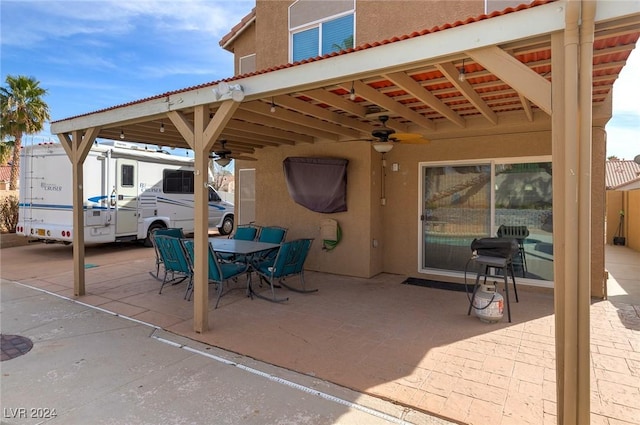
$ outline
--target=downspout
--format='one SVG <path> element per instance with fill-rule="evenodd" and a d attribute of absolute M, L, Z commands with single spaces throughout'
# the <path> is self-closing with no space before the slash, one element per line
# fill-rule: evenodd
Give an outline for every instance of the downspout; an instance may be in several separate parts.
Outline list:
<path fill-rule="evenodd" d="M 578 252 L 578 290 L 577 294 L 578 308 L 577 333 L 578 341 L 577 364 L 578 368 L 577 381 L 577 424 L 590 423 L 590 312 L 591 284 L 593 277 L 591 265 L 592 245 L 591 229 L 592 209 L 592 177 L 593 157 L 592 153 L 593 131 L 593 104 L 592 100 L 593 80 L 593 50 L 595 26 L 595 17 L 597 2 L 582 0 L 582 7 L 580 33 L 580 40 L 579 95 L 578 100 L 580 129 L 579 140 L 579 199 L 578 203 L 579 215 Z"/>
<path fill-rule="evenodd" d="M 556 341 L 556 358 L 562 358 L 561 366 L 557 367 L 558 403 L 558 425 L 577 425 L 578 351 L 578 265 L 578 250 L 579 242 L 575 236 L 579 231 L 578 182 L 579 167 L 578 154 L 579 142 L 578 65 L 579 23 L 582 0 L 568 0 L 566 4 L 565 19 L 564 44 L 563 49 L 565 65 L 564 76 L 565 83 L 564 92 L 565 109 L 564 140 L 565 173 L 564 178 L 564 199 L 565 213 L 562 221 L 564 237 L 564 245 L 561 249 L 561 253 L 564 257 L 564 270 L 556 270 L 564 275 L 563 303 L 557 307 L 564 309 L 556 327 L 562 328 L 563 341 Z"/>

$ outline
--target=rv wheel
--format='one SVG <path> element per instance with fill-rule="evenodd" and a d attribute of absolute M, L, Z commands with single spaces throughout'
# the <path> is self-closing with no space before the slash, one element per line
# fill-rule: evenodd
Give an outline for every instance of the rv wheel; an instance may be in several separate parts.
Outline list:
<path fill-rule="evenodd" d="M 230 234 L 233 230 L 234 223 L 233 218 L 234 217 L 228 216 L 224 218 L 224 219 L 221 227 L 218 227 L 218 232 L 219 230 L 220 235 L 226 235 Z"/>
<path fill-rule="evenodd" d="M 152 247 L 153 245 L 152 238 L 151 236 L 155 230 L 165 228 L 162 224 L 157 223 L 153 223 L 155 224 L 150 225 L 148 229 L 147 236 L 144 240 L 143 242 L 143 246 L 148 247 Z"/>

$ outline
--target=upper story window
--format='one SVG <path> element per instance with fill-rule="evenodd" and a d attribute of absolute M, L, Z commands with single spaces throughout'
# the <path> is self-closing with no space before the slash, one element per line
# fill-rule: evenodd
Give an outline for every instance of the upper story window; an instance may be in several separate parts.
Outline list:
<path fill-rule="evenodd" d="M 354 0 L 321 1 L 313 0 L 299 0 L 290 6 L 289 15 L 290 47 L 290 57 L 292 62 L 298 61 L 353 47 L 354 46 L 355 6 Z"/>

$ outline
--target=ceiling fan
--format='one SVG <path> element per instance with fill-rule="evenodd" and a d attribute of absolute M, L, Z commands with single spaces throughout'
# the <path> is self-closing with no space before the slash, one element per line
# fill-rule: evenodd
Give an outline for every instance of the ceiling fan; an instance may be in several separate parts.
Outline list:
<path fill-rule="evenodd" d="M 213 155 L 208 156 L 217 162 L 216 163 L 225 168 L 233 159 L 241 160 L 256 161 L 257 159 L 252 157 L 246 156 L 241 156 L 234 155 L 231 150 L 226 149 L 226 140 L 220 140 L 221 149 L 213 151 Z"/>
<path fill-rule="evenodd" d="M 413 133 L 398 133 L 393 129 L 385 125 L 390 116 L 384 115 L 379 116 L 379 120 L 383 125 L 374 129 L 371 134 L 374 139 L 364 139 L 375 142 L 389 142 L 387 141 L 404 143 L 423 144 L 429 143 L 429 140 L 425 139 L 421 134 Z"/>
<path fill-rule="evenodd" d="M 376 127 L 371 133 L 372 138 L 359 139 L 351 140 L 354 141 L 366 141 L 373 142 L 373 148 L 378 152 L 383 154 L 389 152 L 393 147 L 393 143 L 422 144 L 426 144 L 430 142 L 420 134 L 414 133 L 397 133 L 394 129 L 387 127 L 386 123 L 389 119 L 389 115 L 380 115 L 378 118 L 382 125 L 381 127 Z"/>

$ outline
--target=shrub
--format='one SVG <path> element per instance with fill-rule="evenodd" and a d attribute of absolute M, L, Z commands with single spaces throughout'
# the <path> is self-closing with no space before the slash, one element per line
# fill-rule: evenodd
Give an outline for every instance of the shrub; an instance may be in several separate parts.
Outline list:
<path fill-rule="evenodd" d="M 19 202 L 17 196 L 8 196 L 1 201 L 0 206 L 0 226 L 4 230 L 10 233 L 15 233 L 18 220 L 18 209 Z"/>

